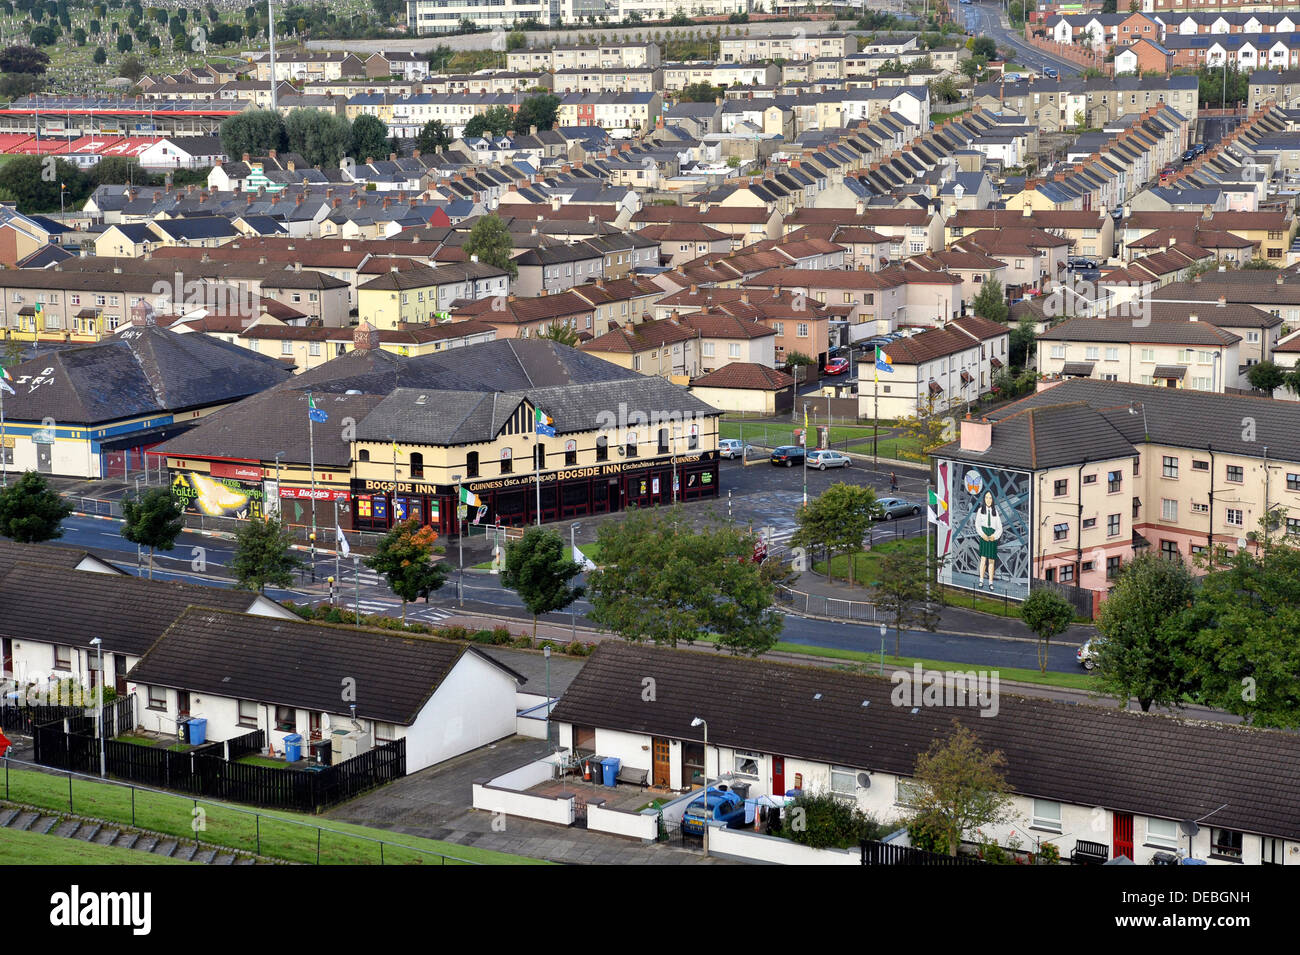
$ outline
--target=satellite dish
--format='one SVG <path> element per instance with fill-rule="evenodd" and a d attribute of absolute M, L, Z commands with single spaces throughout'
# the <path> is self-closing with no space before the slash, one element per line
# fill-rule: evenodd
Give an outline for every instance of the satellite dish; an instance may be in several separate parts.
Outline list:
<path fill-rule="evenodd" d="M 866 772 L 859 772 L 857 775 L 857 786 L 862 789 L 869 789 L 871 784 L 870 774 Z"/>
<path fill-rule="evenodd" d="M 1199 824 L 1193 820 L 1180 821 L 1180 828 L 1183 834 L 1190 837 L 1194 837 L 1199 833 L 1200 829 Z"/>

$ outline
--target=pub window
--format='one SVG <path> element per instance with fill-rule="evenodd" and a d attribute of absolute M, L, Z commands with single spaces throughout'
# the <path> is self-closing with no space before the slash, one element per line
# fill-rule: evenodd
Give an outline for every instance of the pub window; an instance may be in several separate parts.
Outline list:
<path fill-rule="evenodd" d="M 565 443 L 565 466 L 573 466 L 577 464 L 577 451 L 576 440 L 570 439 Z"/>
<path fill-rule="evenodd" d="M 500 474 L 508 474 L 512 473 L 512 458 L 510 450 L 507 448 L 502 450 L 500 465 Z"/>
<path fill-rule="evenodd" d="M 667 429 L 660 428 L 658 432 L 658 453 L 660 456 L 669 454 L 669 434 Z"/>
<path fill-rule="evenodd" d="M 546 449 L 540 442 L 534 446 L 534 465 L 537 470 L 545 469 L 546 453 Z"/>
<path fill-rule="evenodd" d="M 359 462 L 366 463 L 370 461 L 370 453 L 368 449 L 363 449 L 359 451 Z"/>
<path fill-rule="evenodd" d="M 596 461 L 608 461 L 608 439 L 604 436 L 598 436 L 596 442 Z"/>
<path fill-rule="evenodd" d="M 698 450 L 699 444 L 699 440 L 698 425 L 692 424 L 690 428 L 688 447 L 690 451 Z"/>
<path fill-rule="evenodd" d="M 422 453 L 415 452 L 410 455 L 410 471 L 412 479 L 424 477 L 424 465 Z"/>
<path fill-rule="evenodd" d="M 466 459 L 466 473 L 467 477 L 479 477 L 479 452 L 468 452 Z"/>
<path fill-rule="evenodd" d="M 638 441 L 636 432 L 628 432 L 626 439 L 626 456 L 631 457 L 636 457 L 637 453 Z"/>

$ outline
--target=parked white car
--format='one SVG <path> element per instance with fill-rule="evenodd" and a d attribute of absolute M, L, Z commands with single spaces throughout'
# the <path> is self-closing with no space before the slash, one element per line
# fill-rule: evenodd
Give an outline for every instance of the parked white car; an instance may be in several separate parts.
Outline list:
<path fill-rule="evenodd" d="M 816 450 L 808 453 L 807 466 L 821 470 L 837 467 L 851 467 L 851 459 L 843 453 L 831 450 Z"/>
<path fill-rule="evenodd" d="M 743 458 L 752 450 L 752 446 L 746 445 L 742 441 L 735 439 L 721 439 L 718 444 L 720 457 L 725 458 Z"/>

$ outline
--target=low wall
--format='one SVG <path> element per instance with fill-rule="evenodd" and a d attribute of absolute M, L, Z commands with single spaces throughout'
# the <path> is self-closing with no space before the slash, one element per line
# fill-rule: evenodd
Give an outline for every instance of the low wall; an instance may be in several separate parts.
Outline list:
<path fill-rule="evenodd" d="M 515 790 L 525 790 L 553 778 L 554 774 L 553 766 L 555 761 L 551 756 L 525 765 L 488 781 L 487 784 L 493 787 Z"/>
<path fill-rule="evenodd" d="M 781 865 L 861 865 L 861 855 L 860 850 L 813 849 L 787 840 L 750 831 L 711 826 L 708 835 L 709 853 L 748 862 Z"/>
<path fill-rule="evenodd" d="M 472 804 L 475 809 L 533 819 L 570 827 L 575 821 L 574 797 L 558 798 L 544 797 L 500 788 L 491 784 L 473 783 Z"/>
<path fill-rule="evenodd" d="M 516 733 L 527 738 L 540 739 L 546 739 L 547 733 L 547 722 L 544 717 L 540 719 L 519 714 L 516 721 Z"/>
<path fill-rule="evenodd" d="M 590 801 L 586 809 L 588 831 L 597 831 L 641 839 L 646 842 L 654 842 L 658 835 L 657 814 L 654 810 L 637 813 L 609 809 Z"/>

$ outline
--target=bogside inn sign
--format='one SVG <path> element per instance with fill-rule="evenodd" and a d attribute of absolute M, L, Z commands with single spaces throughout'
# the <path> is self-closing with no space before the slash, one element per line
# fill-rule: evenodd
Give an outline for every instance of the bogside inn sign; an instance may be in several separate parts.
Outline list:
<path fill-rule="evenodd" d="M 541 484 L 584 478 L 616 477 L 671 464 L 671 459 L 659 457 L 641 460 L 568 468 L 541 474 Z M 363 492 L 393 492 L 401 494 L 423 494 L 434 495 L 455 493 L 455 485 L 441 486 L 424 482 L 367 480 L 355 482 Z M 531 471 L 490 480 L 479 480 L 465 483 L 463 487 L 475 493 L 536 485 L 537 477 Z M 679 467 L 713 459 L 713 452 L 680 455 L 676 460 Z"/>

